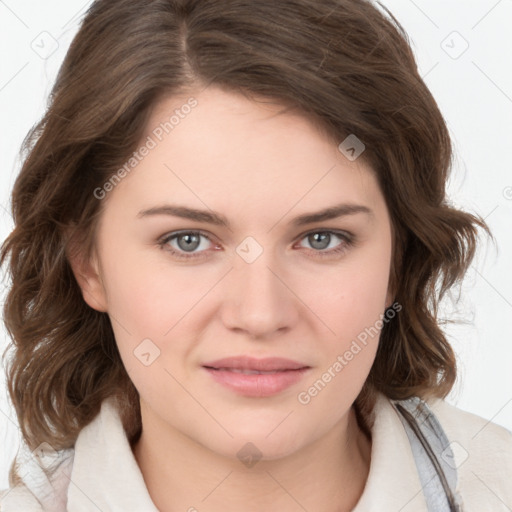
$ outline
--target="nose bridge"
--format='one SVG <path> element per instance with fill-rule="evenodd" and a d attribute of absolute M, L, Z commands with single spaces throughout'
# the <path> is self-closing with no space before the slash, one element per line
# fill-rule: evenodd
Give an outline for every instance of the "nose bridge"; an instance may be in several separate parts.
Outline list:
<path fill-rule="evenodd" d="M 294 296 L 287 287 L 285 277 L 281 275 L 279 263 L 274 251 L 269 247 L 265 247 L 252 237 L 248 237 L 237 246 L 232 270 L 229 276 L 224 302 L 224 319 L 227 325 L 233 328 L 242 329 L 253 335 L 264 335 L 291 325 L 296 320 L 296 306 Z"/>

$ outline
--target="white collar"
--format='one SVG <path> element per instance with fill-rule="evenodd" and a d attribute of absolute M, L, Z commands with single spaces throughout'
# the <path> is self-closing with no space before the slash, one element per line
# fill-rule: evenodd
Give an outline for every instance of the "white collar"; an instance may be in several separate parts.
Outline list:
<path fill-rule="evenodd" d="M 387 397 L 379 392 L 375 406 L 375 420 L 372 430 L 372 444 L 370 469 L 366 484 L 362 495 L 352 512 L 371 512 L 377 510 L 381 512 L 427 512 L 427 507 L 409 440 L 404 427 L 396 411 Z"/>
<path fill-rule="evenodd" d="M 111 400 L 105 400 L 102 405 L 100 413 L 97 418 L 82 430 L 79 435 L 75 447 L 75 454 L 70 486 L 68 492 L 68 508 L 73 511 L 78 510 L 96 510 L 92 503 L 101 511 L 124 512 L 131 510 L 143 512 L 158 512 L 150 497 L 141 472 L 131 449 L 120 418 L 114 404 Z M 119 479 L 120 470 L 126 475 L 126 479 Z"/>
<path fill-rule="evenodd" d="M 29 512 L 62 512 L 66 510 L 81 511 L 124 512 L 129 509 L 144 512 L 158 512 L 150 496 L 128 441 L 114 403 L 108 399 L 102 404 L 100 413 L 92 422 L 81 430 L 73 450 L 66 452 L 68 457 L 53 481 L 53 499 L 45 500 L 40 497 L 48 492 L 48 486 L 26 475 L 23 479 L 26 487 L 16 487 L 8 493 L 1 503 L 1 512 L 12 512 L 22 510 Z M 384 395 L 379 394 L 375 407 L 375 420 L 372 430 L 372 445 L 370 471 L 363 494 L 353 512 L 368 512 L 378 510 L 382 512 L 427 512 L 421 485 L 405 430 L 394 408 Z M 58 504 L 55 495 L 61 488 L 64 493 L 68 482 L 67 493 L 67 507 Z M 34 496 L 52 505 L 43 509 Z M 125 476 L 122 480 L 118 477 L 120 469 Z"/>

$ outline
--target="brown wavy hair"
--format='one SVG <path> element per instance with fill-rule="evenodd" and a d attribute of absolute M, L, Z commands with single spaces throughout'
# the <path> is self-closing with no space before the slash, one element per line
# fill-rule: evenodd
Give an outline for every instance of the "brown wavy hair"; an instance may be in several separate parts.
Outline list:
<path fill-rule="evenodd" d="M 72 448 L 80 430 L 96 416 L 105 397 L 117 398 L 130 443 L 137 441 L 141 428 L 139 396 L 122 363 L 108 315 L 86 305 L 68 261 L 73 250 L 90 257 L 102 204 L 92 193 L 119 169 L 138 145 L 152 109 L 159 99 L 213 84 L 251 98 L 269 98 L 297 110 L 317 124 L 336 145 L 353 133 L 367 146 L 362 157 L 375 172 L 390 213 L 394 235 L 390 284 L 402 311 L 382 329 L 376 360 L 356 403 L 361 419 L 368 416 L 378 390 L 391 399 L 432 396 L 445 398 L 456 379 L 456 358 L 438 322 L 438 303 L 448 289 L 461 281 L 474 255 L 479 227 L 492 236 L 482 218 L 452 207 L 447 200 L 445 188 L 453 157 L 448 130 L 437 104 L 419 74 L 406 31 L 384 6 L 361 0 L 97 0 L 91 5 L 68 51 L 50 95 L 48 110 L 25 138 L 21 151 L 23 164 L 12 193 L 13 230 L 1 247 L 0 264 L 7 263 L 11 284 L 4 308 L 4 320 L 12 342 L 3 355 L 11 354 L 6 366 L 8 390 L 26 443 L 32 450 L 45 440 L 55 449 Z"/>

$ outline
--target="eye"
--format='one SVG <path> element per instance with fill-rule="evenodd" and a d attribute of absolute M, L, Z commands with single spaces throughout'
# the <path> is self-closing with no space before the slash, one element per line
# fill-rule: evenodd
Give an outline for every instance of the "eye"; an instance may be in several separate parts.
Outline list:
<path fill-rule="evenodd" d="M 166 250 L 178 258 L 182 258 L 184 259 L 201 256 L 205 249 L 204 244 L 201 244 L 201 238 L 205 239 L 209 242 L 211 242 L 210 238 L 205 234 L 199 231 L 182 231 L 180 232 L 175 232 L 167 235 L 158 242 L 158 244 L 161 248 Z M 195 250 L 199 248 L 204 249 L 200 251 Z"/>
<path fill-rule="evenodd" d="M 314 250 L 315 256 L 323 257 L 337 255 L 346 252 L 354 243 L 353 236 L 347 233 L 330 230 L 317 230 L 305 234 L 300 240 L 306 240 Z M 341 243 L 334 243 L 334 249 L 332 244 L 332 242 L 336 242 L 336 239 L 341 240 Z M 302 243 L 300 247 L 304 247 Z M 325 250 L 330 247 L 330 250 Z"/>
<path fill-rule="evenodd" d="M 212 241 L 208 235 L 200 231 L 181 231 L 168 234 L 159 240 L 158 244 L 160 248 L 169 252 L 175 257 L 179 259 L 184 259 L 199 258 L 207 256 L 208 246 Z M 347 251 L 354 243 L 354 236 L 345 232 L 340 232 L 332 230 L 315 230 L 301 236 L 300 240 L 306 240 L 308 244 L 312 247 L 311 251 L 315 257 L 324 257 L 341 255 Z M 340 241 L 332 248 L 332 242 L 336 242 L 336 238 Z M 305 247 L 301 243 L 299 247 Z M 203 238 L 206 242 L 202 243 Z"/>

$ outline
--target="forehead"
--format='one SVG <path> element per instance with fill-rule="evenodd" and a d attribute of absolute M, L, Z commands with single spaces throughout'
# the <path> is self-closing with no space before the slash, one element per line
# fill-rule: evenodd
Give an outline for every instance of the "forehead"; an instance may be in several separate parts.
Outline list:
<path fill-rule="evenodd" d="M 149 209 L 158 201 L 186 203 L 193 207 L 203 208 L 214 204 L 220 212 L 223 206 L 232 205 L 235 211 L 248 210 L 254 216 L 264 214 L 264 209 L 272 208 L 272 216 L 300 205 L 304 211 L 311 211 L 315 206 L 325 207 L 325 203 L 336 204 L 345 201 L 371 204 L 376 202 L 379 191 L 371 169 L 361 160 L 349 161 L 335 143 L 310 119 L 274 101 L 266 99 L 251 100 L 242 95 L 231 93 L 215 87 L 210 87 L 202 91 L 164 98 L 154 106 L 140 144 L 152 147 L 116 189 L 114 195 L 127 194 Z"/>

